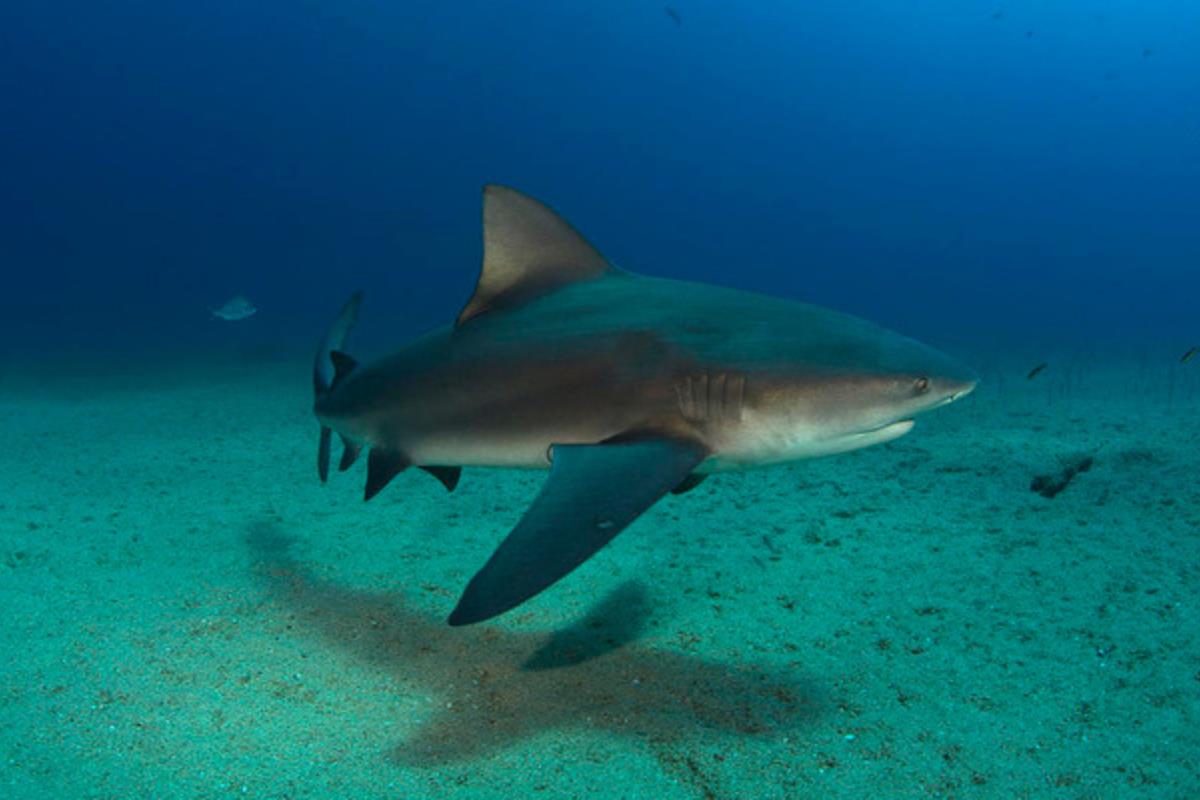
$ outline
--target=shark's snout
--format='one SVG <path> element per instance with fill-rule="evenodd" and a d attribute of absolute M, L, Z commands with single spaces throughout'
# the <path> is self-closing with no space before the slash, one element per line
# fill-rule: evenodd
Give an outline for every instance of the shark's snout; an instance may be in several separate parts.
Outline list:
<path fill-rule="evenodd" d="M 947 398 L 947 402 L 952 402 L 968 395 L 973 392 L 978 384 L 977 380 L 961 381 L 950 388 L 950 392 Z"/>
<path fill-rule="evenodd" d="M 938 402 L 938 405 L 948 404 L 972 393 L 978 384 L 978 379 L 971 375 L 970 377 L 942 378 L 937 381 L 940 395 L 942 399 Z"/>
<path fill-rule="evenodd" d="M 895 344 L 891 353 L 900 374 L 917 375 L 922 397 L 917 410 L 921 411 L 936 408 L 959 399 L 971 393 L 978 384 L 978 375 L 971 369 L 954 358 L 934 348 L 903 338 Z"/>
<path fill-rule="evenodd" d="M 954 359 L 934 349 L 909 340 L 902 340 L 893 352 L 897 358 L 890 378 L 874 382 L 868 382 L 860 396 L 858 424 L 869 434 L 875 435 L 895 424 L 907 423 L 910 428 L 914 418 L 947 405 L 971 393 L 977 385 L 978 377 L 974 372 Z"/>
<path fill-rule="evenodd" d="M 946 357 L 949 367 L 944 370 L 939 377 L 939 382 L 942 390 L 947 397 L 946 402 L 953 402 L 966 396 L 973 392 L 978 385 L 979 377 L 973 370 L 956 360 Z"/>

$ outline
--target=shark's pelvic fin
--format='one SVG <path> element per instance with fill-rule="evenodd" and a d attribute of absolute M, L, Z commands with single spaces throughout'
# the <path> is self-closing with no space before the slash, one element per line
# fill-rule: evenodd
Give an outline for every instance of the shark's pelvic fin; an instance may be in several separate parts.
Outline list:
<path fill-rule="evenodd" d="M 398 474 L 409 466 L 411 462 L 404 454 L 396 451 L 375 447 L 369 451 L 368 460 L 368 475 L 363 500 L 368 501 L 376 495 Z"/>
<path fill-rule="evenodd" d="M 462 468 L 456 466 L 452 467 L 442 466 L 421 466 L 420 468 L 440 481 L 447 491 L 453 492 L 460 480 Z"/>
<path fill-rule="evenodd" d="M 554 445 L 550 474 L 530 509 L 468 585 L 448 621 L 452 625 L 465 625 L 485 620 L 511 609 L 551 586 L 595 553 L 660 498 L 681 483 L 709 454 L 700 444 L 673 438 L 640 436 L 636 439 L 591 445 Z"/>
<path fill-rule="evenodd" d="M 572 283 L 594 279 L 618 271 L 564 219 L 539 201 L 508 187 L 493 184 L 485 186 L 483 194 L 483 264 L 474 294 L 458 316 L 456 324 L 461 325 L 473 318 L 490 310 L 512 307 Z"/>

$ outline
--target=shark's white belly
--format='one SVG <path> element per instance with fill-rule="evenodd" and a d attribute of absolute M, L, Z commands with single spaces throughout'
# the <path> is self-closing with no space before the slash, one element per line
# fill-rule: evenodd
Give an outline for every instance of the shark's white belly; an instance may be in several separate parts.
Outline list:
<path fill-rule="evenodd" d="M 470 437 L 451 435 L 434 436 L 408 443 L 403 448 L 414 463 L 426 465 L 465 466 L 507 468 L 548 469 L 551 465 L 550 452 L 554 444 L 594 444 L 613 434 L 599 433 L 589 435 L 576 432 L 572 434 L 535 431 L 521 435 L 503 434 L 491 434 L 485 432 L 476 432 Z"/>
<path fill-rule="evenodd" d="M 867 431 L 834 435 L 822 427 L 813 425 L 783 425 L 748 413 L 737 428 L 723 431 L 715 443 L 714 455 L 701 466 L 700 472 L 715 472 L 760 467 L 852 451 L 893 440 L 909 432 L 914 424 L 912 420 L 902 420 Z"/>
<path fill-rule="evenodd" d="M 714 454 L 695 471 L 709 473 L 761 467 L 852 451 L 893 440 L 909 432 L 914 424 L 912 420 L 904 420 L 866 431 L 834 436 L 819 426 L 781 426 L 749 414 L 735 426 L 711 432 L 705 437 Z M 523 436 L 477 434 L 471 437 L 444 435 L 409 443 L 403 448 L 414 463 L 426 465 L 469 466 L 545 469 L 551 467 L 551 450 L 554 444 L 594 444 L 612 434 L 598 431 L 587 433 L 577 431 L 572 434 L 545 432 L 532 432 Z"/>

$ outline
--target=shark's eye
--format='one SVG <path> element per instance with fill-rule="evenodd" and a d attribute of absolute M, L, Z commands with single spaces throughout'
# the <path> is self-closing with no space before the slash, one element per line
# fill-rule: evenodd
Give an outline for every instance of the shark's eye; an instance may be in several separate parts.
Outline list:
<path fill-rule="evenodd" d="M 929 389 L 930 383 L 928 378 L 923 376 L 916 379 L 914 383 L 914 390 L 916 394 L 925 394 Z"/>

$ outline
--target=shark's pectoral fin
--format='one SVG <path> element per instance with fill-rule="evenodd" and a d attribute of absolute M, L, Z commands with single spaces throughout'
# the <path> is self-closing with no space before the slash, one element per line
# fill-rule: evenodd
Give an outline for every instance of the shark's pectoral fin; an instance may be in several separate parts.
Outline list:
<path fill-rule="evenodd" d="M 465 625 L 488 619 L 515 607 L 552 585 L 594 554 L 662 496 L 680 484 L 709 453 L 698 443 L 672 438 L 642 436 L 636 439 L 593 445 L 555 445 L 550 475 L 529 510 L 469 584 L 449 620 L 450 625 Z"/>
<path fill-rule="evenodd" d="M 707 478 L 706 474 L 691 473 L 686 477 L 676 486 L 670 491 L 674 495 L 681 495 L 691 491 L 695 488 Z"/>
<path fill-rule="evenodd" d="M 381 491 L 394 477 L 408 467 L 411 463 L 407 456 L 400 452 L 377 447 L 372 447 L 368 455 L 368 474 L 363 500 L 368 501 Z"/>
<path fill-rule="evenodd" d="M 447 491 L 453 492 L 460 480 L 462 468 L 456 466 L 452 467 L 442 466 L 421 466 L 420 468 L 440 481 Z"/>

